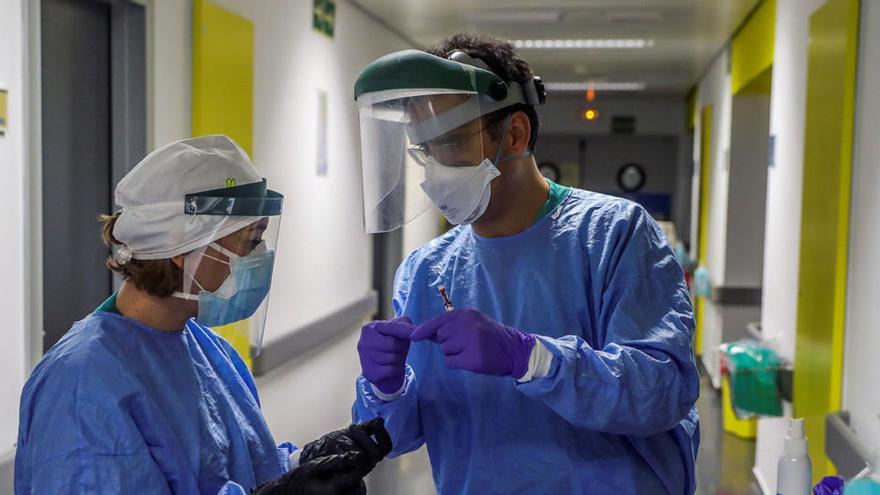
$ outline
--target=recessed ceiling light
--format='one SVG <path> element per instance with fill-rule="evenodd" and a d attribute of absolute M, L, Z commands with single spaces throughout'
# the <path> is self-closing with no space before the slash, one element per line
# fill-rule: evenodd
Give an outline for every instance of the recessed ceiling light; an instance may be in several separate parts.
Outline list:
<path fill-rule="evenodd" d="M 515 47 L 529 49 L 533 48 L 572 49 L 640 49 L 653 47 L 656 42 L 652 39 L 543 39 L 520 39 L 518 40 L 511 40 Z"/>
<path fill-rule="evenodd" d="M 581 82 L 546 82 L 545 86 L 548 91 L 558 91 L 562 92 L 573 91 L 587 91 L 591 89 L 598 91 L 644 91 L 646 88 L 646 83 L 638 81 L 628 82 L 587 81 Z"/>
<path fill-rule="evenodd" d="M 474 23 L 501 23 L 516 24 L 549 23 L 558 22 L 562 19 L 563 15 L 562 11 L 530 10 L 521 11 L 515 10 L 511 11 L 497 10 L 490 11 L 472 12 L 464 14 L 464 18 L 468 21 Z"/>
<path fill-rule="evenodd" d="M 605 19 L 611 22 L 632 23 L 661 22 L 663 19 L 663 15 L 661 11 L 643 10 L 609 10 L 605 12 Z"/>

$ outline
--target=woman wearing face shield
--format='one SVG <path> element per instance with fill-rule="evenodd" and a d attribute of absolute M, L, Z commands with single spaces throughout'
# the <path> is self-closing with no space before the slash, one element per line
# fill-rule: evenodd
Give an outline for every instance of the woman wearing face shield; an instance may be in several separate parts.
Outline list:
<path fill-rule="evenodd" d="M 242 149 L 226 136 L 206 136 L 172 143 L 151 153 L 118 184 L 115 197 L 119 212 L 103 219 L 103 239 L 116 249 L 106 265 L 125 279 L 119 291 L 75 325 L 40 361 L 22 392 L 15 472 L 15 493 L 75 493 L 332 494 L 365 494 L 363 478 L 392 448 L 382 422 L 369 422 L 331 433 L 299 450 L 290 443 L 276 444 L 261 412 L 256 386 L 246 364 L 232 346 L 208 327 L 232 324 L 249 336 L 251 348 L 260 351 L 283 197 L 268 188 Z"/>

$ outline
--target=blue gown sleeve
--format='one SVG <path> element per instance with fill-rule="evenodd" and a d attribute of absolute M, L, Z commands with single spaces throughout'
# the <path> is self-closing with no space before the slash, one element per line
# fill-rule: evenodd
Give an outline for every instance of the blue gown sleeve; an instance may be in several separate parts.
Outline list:
<path fill-rule="evenodd" d="M 383 401 L 375 395 L 369 382 L 361 375 L 357 380 L 357 395 L 355 403 L 352 409 L 352 416 L 355 423 L 363 422 L 376 417 L 382 417 L 385 421 L 385 427 L 388 431 L 393 443 L 393 449 L 389 457 L 393 458 L 418 449 L 424 442 L 418 408 L 417 395 L 415 389 L 415 376 L 411 367 L 407 366 L 406 375 L 403 394 L 391 401 Z"/>
<path fill-rule="evenodd" d="M 416 375 L 412 368 L 407 364 L 402 395 L 391 401 L 383 401 L 375 395 L 369 382 L 361 375 L 356 382 L 356 399 L 352 409 L 352 418 L 355 423 L 362 422 L 378 417 L 382 417 L 393 443 L 393 449 L 389 457 L 393 458 L 418 449 L 424 444 L 424 439 L 418 407 Z M 398 269 L 395 276 L 393 306 L 396 317 L 404 314 L 405 303 L 410 291 L 415 254 L 413 252 Z"/>
<path fill-rule="evenodd" d="M 658 226 L 641 207 L 615 202 L 590 227 L 594 238 L 588 242 L 585 264 L 591 272 L 588 284 L 596 328 L 595 348 L 578 336 L 571 335 L 556 339 L 538 336 L 554 357 L 548 375 L 516 386 L 526 395 L 544 402 L 568 422 L 580 428 L 621 435 L 648 436 L 670 430 L 686 417 L 698 397 L 699 381 L 691 346 L 694 329 L 693 311 L 681 269 Z M 594 239 L 599 232 L 608 233 L 602 240 Z"/>

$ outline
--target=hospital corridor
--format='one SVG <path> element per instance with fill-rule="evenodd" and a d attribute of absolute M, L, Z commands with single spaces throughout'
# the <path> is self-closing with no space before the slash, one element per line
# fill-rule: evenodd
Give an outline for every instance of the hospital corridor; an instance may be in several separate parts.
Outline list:
<path fill-rule="evenodd" d="M 0 494 L 346 495 L 880 495 L 880 0 L 0 0 L 0 240 L 0 308 L 5 326 L 0 351 Z"/>

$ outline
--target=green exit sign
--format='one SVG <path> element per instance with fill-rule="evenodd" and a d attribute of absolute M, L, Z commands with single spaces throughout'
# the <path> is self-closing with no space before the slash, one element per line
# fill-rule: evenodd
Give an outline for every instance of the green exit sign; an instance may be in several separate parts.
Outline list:
<path fill-rule="evenodd" d="M 332 38 L 334 37 L 335 19 L 336 7 L 335 0 L 313 0 L 313 28 L 318 31 L 323 33 Z"/>

